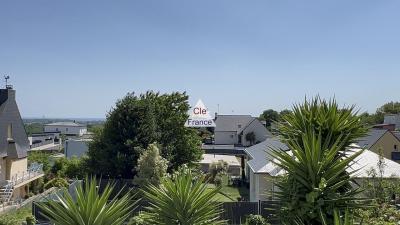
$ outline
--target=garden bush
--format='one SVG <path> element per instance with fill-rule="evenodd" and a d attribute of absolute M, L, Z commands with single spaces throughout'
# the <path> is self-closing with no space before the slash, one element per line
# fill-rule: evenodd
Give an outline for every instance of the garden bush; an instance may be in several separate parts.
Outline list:
<path fill-rule="evenodd" d="M 131 218 L 127 225 L 151 225 L 147 223 L 146 222 L 146 214 L 140 213 L 140 214 Z"/>
<path fill-rule="evenodd" d="M 255 215 L 251 214 L 247 217 L 246 221 L 246 225 L 270 225 L 265 218 L 264 218 L 260 215 Z"/>

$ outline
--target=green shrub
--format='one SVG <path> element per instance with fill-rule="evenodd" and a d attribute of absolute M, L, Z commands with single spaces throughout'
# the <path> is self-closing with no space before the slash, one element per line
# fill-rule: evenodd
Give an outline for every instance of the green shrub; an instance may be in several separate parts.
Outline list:
<path fill-rule="evenodd" d="M 217 175 L 214 180 L 214 184 L 217 186 L 221 186 L 223 182 L 223 179 L 221 175 Z"/>
<path fill-rule="evenodd" d="M 28 163 L 30 164 L 35 162 L 41 164 L 43 164 L 43 171 L 47 174 L 50 170 L 51 169 L 50 162 L 50 155 L 49 153 L 41 152 L 29 152 L 28 157 Z"/>
<path fill-rule="evenodd" d="M 50 200 L 47 202 L 40 202 L 39 206 L 42 210 L 44 216 L 51 221 L 51 224 L 64 225 L 73 225 L 77 224 L 84 225 L 123 225 L 129 217 L 137 202 L 133 202 L 134 197 L 129 194 L 121 195 L 119 192 L 115 198 L 110 198 L 115 186 L 109 184 L 105 187 L 102 193 L 99 193 L 97 182 L 94 177 L 93 179 L 86 178 L 85 184 L 79 185 L 76 189 L 76 193 L 73 197 L 65 188 L 62 193 L 56 193 L 56 200 Z"/>
<path fill-rule="evenodd" d="M 279 124 L 279 131 L 281 139 L 291 150 L 287 152 L 275 148 L 272 155 L 276 158 L 276 164 L 288 173 L 277 182 L 278 191 L 274 194 L 281 203 L 280 213 L 282 224 L 290 225 L 294 224 L 321 225 L 334 224 L 333 209 L 337 209 L 340 215 L 348 209 L 350 214 L 357 208 L 365 208 L 368 204 L 368 199 L 359 198 L 360 190 L 352 175 L 358 171 L 347 172 L 352 165 L 354 159 L 358 157 L 364 150 L 357 151 L 353 154 L 344 154 L 349 146 L 357 140 L 365 136 L 367 131 L 353 107 L 345 108 L 340 108 L 335 100 L 327 101 L 317 98 L 310 101 L 306 101 L 301 105 L 296 105 L 291 112 L 283 117 L 284 122 Z"/>
<path fill-rule="evenodd" d="M 70 159 L 65 158 L 61 158 L 57 159 L 51 169 L 51 172 L 55 175 L 56 175 L 60 177 L 77 178 L 81 179 L 85 177 L 87 169 L 86 164 L 86 157 L 84 157 L 78 158 L 74 156 Z"/>
<path fill-rule="evenodd" d="M 140 213 L 140 214 L 131 218 L 127 225 L 148 225 L 150 224 L 146 223 L 146 214 Z"/>
<path fill-rule="evenodd" d="M 270 225 L 265 218 L 264 218 L 260 215 L 255 215 L 251 214 L 247 217 L 246 221 L 246 225 Z"/>
<path fill-rule="evenodd" d="M 51 180 L 44 185 L 45 189 L 48 189 L 54 187 L 68 187 L 69 185 L 67 181 L 63 178 L 62 178 L 56 177 L 58 178 L 55 178 Z"/>
<path fill-rule="evenodd" d="M 367 209 L 361 209 L 356 211 L 356 214 L 360 221 L 362 225 L 397 225 L 400 220 L 400 211 L 398 210 L 393 206 L 386 203 Z"/>
<path fill-rule="evenodd" d="M 44 178 L 42 177 L 40 178 L 36 181 L 36 184 L 35 182 L 31 182 L 31 189 L 32 191 L 35 195 L 43 192 L 44 190 Z"/>
<path fill-rule="evenodd" d="M 229 168 L 229 166 L 227 162 L 220 160 L 221 161 L 214 162 L 210 164 L 209 168 L 209 172 L 207 178 L 210 183 L 219 184 L 215 183 L 223 180 L 217 180 L 219 176 L 220 179 L 222 177 L 220 176 L 227 174 L 227 172 Z"/>
<path fill-rule="evenodd" d="M 26 219 L 26 217 L 31 216 L 31 208 L 29 207 L 24 207 L 17 210 L 9 212 L 0 216 L 0 225 L 21 225 Z"/>
<path fill-rule="evenodd" d="M 35 225 L 36 224 L 36 220 L 32 215 L 27 217 L 26 218 L 26 224 L 29 225 Z"/>
<path fill-rule="evenodd" d="M 221 204 L 213 201 L 212 199 L 220 192 L 220 187 L 213 189 L 209 189 L 205 181 L 204 177 L 194 180 L 193 181 L 194 176 L 188 170 L 188 172 L 172 178 L 165 178 L 162 182 L 160 186 L 149 185 L 143 192 L 145 197 L 149 202 L 150 206 L 146 208 L 146 222 L 153 225 L 221 225 L 226 224 L 226 221 L 221 220 L 220 216 L 221 212 Z"/>

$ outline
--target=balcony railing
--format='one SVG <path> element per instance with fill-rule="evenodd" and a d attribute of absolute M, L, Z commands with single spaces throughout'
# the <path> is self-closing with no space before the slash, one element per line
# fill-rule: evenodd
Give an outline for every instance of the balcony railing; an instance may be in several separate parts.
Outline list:
<path fill-rule="evenodd" d="M 7 185 L 14 186 L 20 184 L 33 178 L 41 175 L 44 174 L 43 171 L 43 164 L 33 163 L 32 163 L 30 167 L 25 171 L 21 173 L 16 174 L 11 177 L 10 180 L 7 180 Z"/>

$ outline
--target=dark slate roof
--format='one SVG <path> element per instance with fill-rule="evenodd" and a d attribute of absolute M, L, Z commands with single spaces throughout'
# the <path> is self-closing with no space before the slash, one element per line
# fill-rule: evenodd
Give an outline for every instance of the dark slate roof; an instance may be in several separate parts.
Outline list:
<path fill-rule="evenodd" d="M 219 115 L 216 117 L 215 124 L 216 124 L 215 131 L 218 132 L 225 132 L 227 131 L 240 133 L 244 129 L 252 122 L 256 119 L 250 115 Z"/>
<path fill-rule="evenodd" d="M 390 132 L 388 130 L 384 129 L 371 129 L 365 137 L 358 140 L 357 145 L 358 145 L 362 148 L 364 148 L 368 149 L 372 147 L 386 132 Z"/>
<path fill-rule="evenodd" d="M 400 140 L 400 132 L 398 131 L 392 133 Z"/>
<path fill-rule="evenodd" d="M 271 137 L 273 138 L 268 138 L 264 141 L 260 143 L 245 149 L 246 154 L 250 156 L 251 158 L 248 162 L 248 164 L 253 171 L 253 172 L 257 173 L 261 173 L 265 172 L 268 168 L 266 167 L 269 163 L 273 161 L 273 157 L 269 154 L 274 150 L 278 150 L 287 151 L 290 149 L 287 146 L 276 137 Z M 274 171 L 277 172 L 279 171 Z"/>
<path fill-rule="evenodd" d="M 7 156 L 11 158 L 23 158 L 27 156 L 27 152 L 29 149 L 29 141 L 25 130 L 24 125 L 15 100 L 15 90 L 9 89 L 0 89 L 0 157 L 3 157 Z M 12 134 L 13 140 L 11 141 L 8 140 L 8 128 L 11 123 L 12 127 Z"/>

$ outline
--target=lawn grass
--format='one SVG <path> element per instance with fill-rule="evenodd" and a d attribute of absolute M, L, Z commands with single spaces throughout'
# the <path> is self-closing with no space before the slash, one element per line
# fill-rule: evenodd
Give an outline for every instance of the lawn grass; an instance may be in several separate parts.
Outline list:
<path fill-rule="evenodd" d="M 228 185 L 228 178 L 229 177 L 225 176 L 223 178 L 221 192 L 214 197 L 214 200 L 220 202 L 234 202 L 238 201 L 239 198 L 243 198 L 248 199 L 249 194 L 249 190 L 245 187 L 244 186 L 238 187 L 236 187 Z M 215 188 L 215 184 L 207 184 L 210 189 Z"/>
<path fill-rule="evenodd" d="M 31 216 L 32 214 L 32 206 L 31 204 L 27 204 L 27 205 L 16 210 L 11 212 L 8 212 L 4 214 L 0 215 L 0 225 L 21 225 L 23 221 L 26 221 L 26 217 Z"/>

